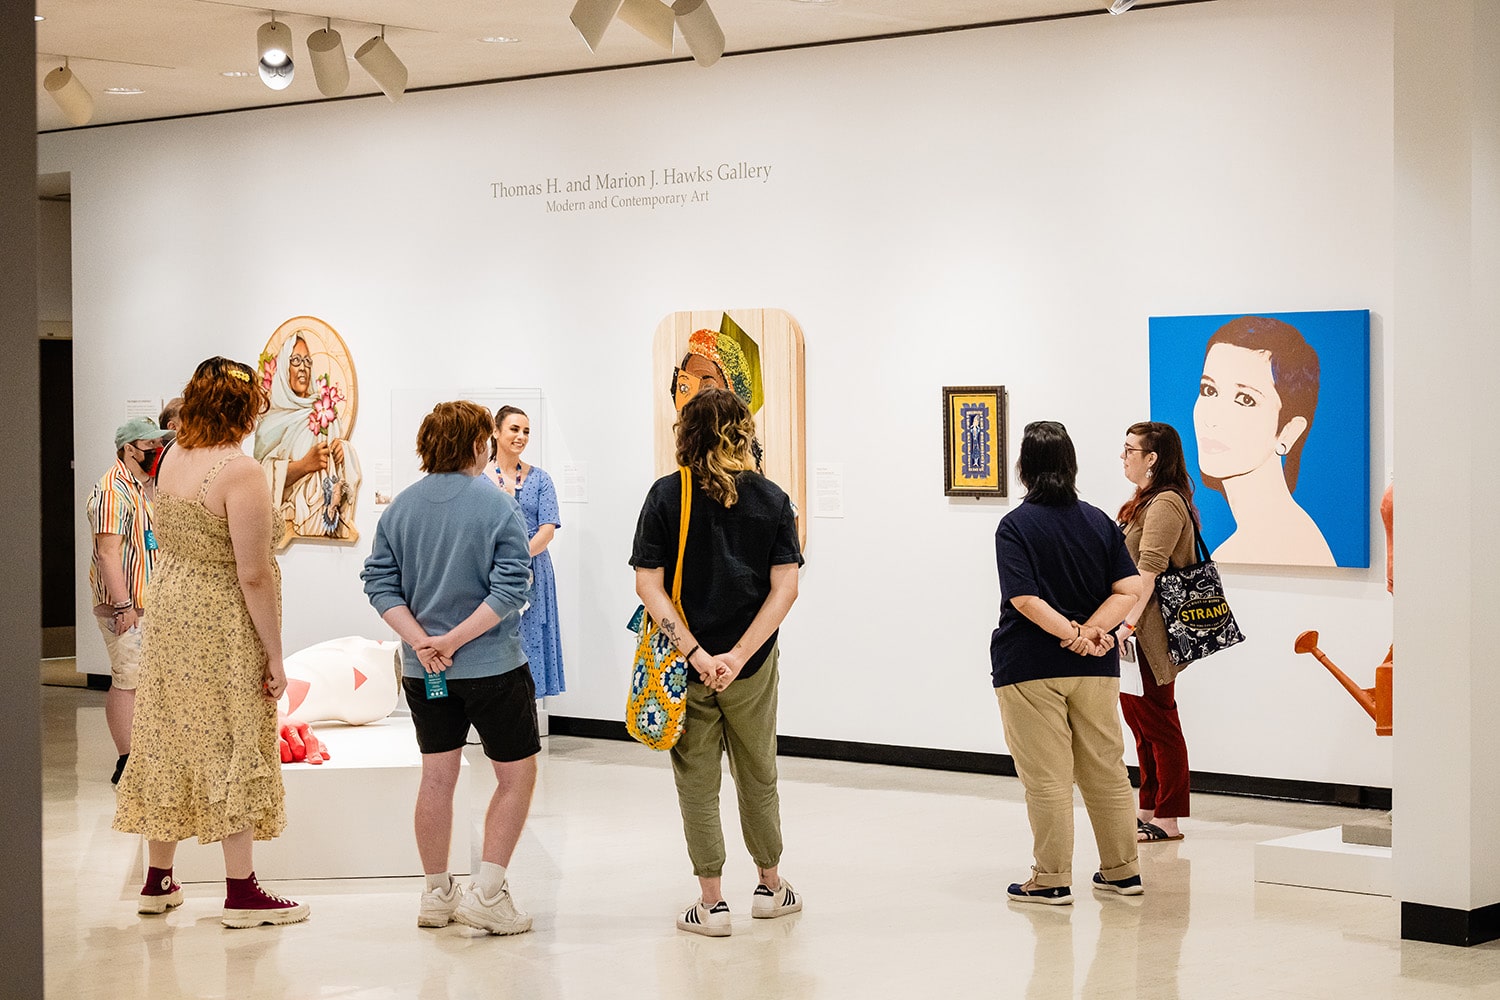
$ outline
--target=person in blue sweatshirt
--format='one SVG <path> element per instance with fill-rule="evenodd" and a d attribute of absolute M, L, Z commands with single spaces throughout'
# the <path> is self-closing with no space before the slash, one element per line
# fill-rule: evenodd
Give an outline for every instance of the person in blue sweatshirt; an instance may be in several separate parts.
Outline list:
<path fill-rule="evenodd" d="M 425 477 L 399 494 L 379 520 L 372 550 L 361 575 L 368 600 L 402 640 L 403 684 L 422 756 L 422 777 L 415 810 L 416 837 L 427 880 L 416 922 L 423 927 L 442 927 L 454 921 L 495 934 L 520 934 L 532 928 L 532 917 L 514 906 L 506 870 L 530 809 L 540 745 L 533 680 L 521 644 L 518 615 L 530 597 L 529 547 L 524 516 L 515 500 L 482 479 L 494 426 L 489 411 L 474 402 L 440 402 L 420 425 L 416 443 Z M 466 737 L 472 724 L 499 781 L 486 814 L 481 870 L 467 892 L 454 881 L 448 869 L 454 798 Z"/>

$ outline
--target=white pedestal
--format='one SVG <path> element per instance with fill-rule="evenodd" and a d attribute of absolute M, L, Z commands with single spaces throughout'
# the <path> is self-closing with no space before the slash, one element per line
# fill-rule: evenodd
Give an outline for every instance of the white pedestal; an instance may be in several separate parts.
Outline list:
<path fill-rule="evenodd" d="M 262 880 L 413 876 L 424 873 L 412 831 L 412 817 L 421 775 L 420 755 L 410 717 L 396 716 L 360 728 L 327 723 L 313 726 L 320 740 L 327 743 L 333 759 L 321 765 L 283 764 L 288 825 L 278 839 L 255 842 L 255 869 Z M 194 839 L 179 843 L 173 873 L 180 882 L 210 882 L 224 879 L 222 847 L 218 844 L 202 845 Z M 457 786 L 450 863 L 453 874 L 469 874 L 471 867 L 470 767 L 463 761 Z"/>
<path fill-rule="evenodd" d="M 1257 844 L 1255 850 L 1255 880 L 1262 882 L 1385 896 L 1390 896 L 1392 885 L 1391 848 L 1343 843 L 1340 827 L 1286 837 Z"/>

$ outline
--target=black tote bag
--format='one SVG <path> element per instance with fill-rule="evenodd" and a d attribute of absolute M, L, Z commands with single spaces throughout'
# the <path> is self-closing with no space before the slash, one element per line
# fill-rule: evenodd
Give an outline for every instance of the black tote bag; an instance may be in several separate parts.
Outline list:
<path fill-rule="evenodd" d="M 1200 561 L 1184 568 L 1167 570 L 1157 576 L 1155 584 L 1159 605 L 1167 632 L 1169 656 L 1175 665 L 1182 666 L 1244 641 L 1244 636 L 1237 624 L 1227 602 L 1217 567 L 1194 524 L 1195 547 Z"/>

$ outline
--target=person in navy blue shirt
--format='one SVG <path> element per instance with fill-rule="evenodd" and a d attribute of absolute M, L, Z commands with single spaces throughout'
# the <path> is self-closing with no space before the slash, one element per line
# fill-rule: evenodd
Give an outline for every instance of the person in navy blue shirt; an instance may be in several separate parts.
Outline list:
<path fill-rule="evenodd" d="M 1133 796 L 1123 759 L 1123 738 L 1118 716 L 1119 666 L 1112 633 L 1135 603 L 1141 584 L 1119 528 L 1106 513 L 1077 499 L 1075 449 L 1062 423 L 1040 420 L 1025 427 L 1017 474 L 1027 491 L 1024 501 L 1000 521 L 995 540 L 1002 610 L 991 640 L 992 677 L 1001 711 L 1006 742 L 1023 785 L 1034 838 L 1034 863 L 1030 880 L 1008 886 L 1010 900 L 1058 905 L 1072 902 L 1073 786 L 1077 782 L 1093 827 L 1100 856 L 1100 870 L 1092 877 L 1095 890 L 1128 895 L 1141 894 Z"/>

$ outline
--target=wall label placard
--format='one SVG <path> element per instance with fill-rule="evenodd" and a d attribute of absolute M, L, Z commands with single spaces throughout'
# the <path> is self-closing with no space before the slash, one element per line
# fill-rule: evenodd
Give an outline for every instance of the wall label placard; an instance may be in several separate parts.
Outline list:
<path fill-rule="evenodd" d="M 548 215 L 636 208 L 652 209 L 707 204 L 715 186 L 746 183 L 770 183 L 774 165 L 738 160 L 694 164 L 669 164 L 654 168 L 624 172 L 588 171 L 576 176 L 555 175 L 524 182 L 495 181 L 489 184 L 491 199 L 535 203 L 539 201 Z"/>

